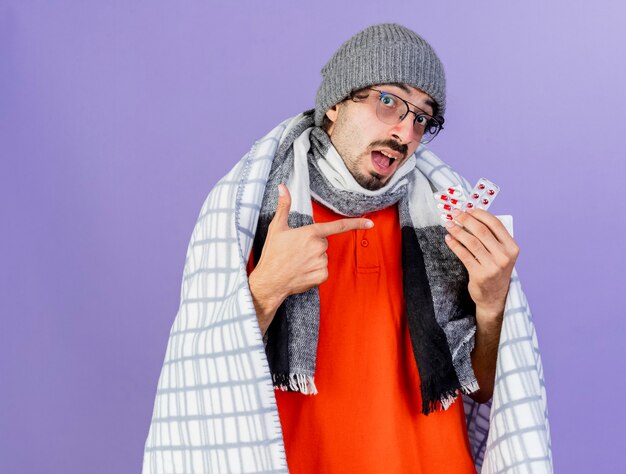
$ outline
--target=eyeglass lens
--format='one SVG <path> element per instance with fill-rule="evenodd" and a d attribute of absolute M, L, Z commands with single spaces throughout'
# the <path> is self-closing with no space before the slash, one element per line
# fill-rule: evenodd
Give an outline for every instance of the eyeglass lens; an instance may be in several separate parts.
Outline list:
<path fill-rule="evenodd" d="M 425 144 L 429 142 L 437 135 L 441 128 L 441 126 L 437 120 L 426 114 L 421 114 L 419 110 L 415 111 L 411 110 L 406 102 L 393 94 L 385 92 L 380 92 L 380 94 L 376 109 L 377 117 L 386 124 L 394 125 L 405 119 L 407 114 L 411 114 L 413 119 L 415 133 L 421 137 L 420 142 Z"/>

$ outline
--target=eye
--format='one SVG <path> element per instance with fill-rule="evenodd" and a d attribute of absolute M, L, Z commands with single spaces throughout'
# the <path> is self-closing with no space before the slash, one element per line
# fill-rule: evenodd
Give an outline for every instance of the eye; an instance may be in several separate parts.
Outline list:
<path fill-rule="evenodd" d="M 420 126 L 424 128 L 428 127 L 430 125 L 428 117 L 420 114 L 421 115 L 416 115 L 415 122 L 415 124 Z"/>
<path fill-rule="evenodd" d="M 397 102 L 395 98 L 392 96 L 388 94 L 381 94 L 380 101 L 381 104 L 388 108 L 394 108 L 397 106 Z"/>

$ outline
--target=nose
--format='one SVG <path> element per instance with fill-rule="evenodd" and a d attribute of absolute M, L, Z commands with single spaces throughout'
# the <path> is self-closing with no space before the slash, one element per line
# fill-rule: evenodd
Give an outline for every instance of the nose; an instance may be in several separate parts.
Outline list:
<path fill-rule="evenodd" d="M 414 115 L 411 113 L 407 113 L 403 120 L 402 120 L 391 128 L 390 132 L 392 136 L 402 144 L 408 144 L 415 139 L 415 131 L 413 123 Z"/>

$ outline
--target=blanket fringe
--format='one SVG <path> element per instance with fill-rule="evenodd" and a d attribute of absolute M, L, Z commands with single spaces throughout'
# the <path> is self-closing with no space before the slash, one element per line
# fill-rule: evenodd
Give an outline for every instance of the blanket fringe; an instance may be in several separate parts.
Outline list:
<path fill-rule="evenodd" d="M 306 395 L 314 395 L 318 393 L 313 376 L 302 374 L 296 374 L 290 373 L 287 378 L 281 374 L 273 374 L 272 376 L 274 384 L 274 388 L 286 391 L 300 392 Z"/>

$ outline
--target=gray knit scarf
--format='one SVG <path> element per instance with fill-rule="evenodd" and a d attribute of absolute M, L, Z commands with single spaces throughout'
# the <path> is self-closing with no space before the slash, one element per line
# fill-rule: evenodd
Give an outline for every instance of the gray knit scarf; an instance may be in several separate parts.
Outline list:
<path fill-rule="evenodd" d="M 256 264 L 260 256 L 278 201 L 277 185 L 285 182 L 292 196 L 292 204 L 288 220 L 291 227 L 313 224 L 311 199 L 344 216 L 357 217 L 397 204 L 402 231 L 403 288 L 407 321 L 414 356 L 421 380 L 422 412 L 428 414 L 440 405 L 444 410 L 455 400 L 459 389 L 465 393 L 475 392 L 478 387 L 472 368 L 470 354 L 474 345 L 475 323 L 475 307 L 467 291 L 468 275 L 463 265 L 444 242 L 445 230 L 440 224 L 439 214 L 432 197 L 433 189 L 427 179 L 415 166 L 415 157 L 411 156 L 395 173 L 389 183 L 377 191 L 370 191 L 359 186 L 350 174 L 324 130 L 315 126 L 311 110 L 291 128 L 277 150 L 263 198 L 253 252 Z M 275 388 L 309 394 L 317 393 L 314 381 L 320 314 L 319 290 L 314 288 L 302 293 L 289 296 L 279 308 L 266 334 L 266 350 Z"/>

